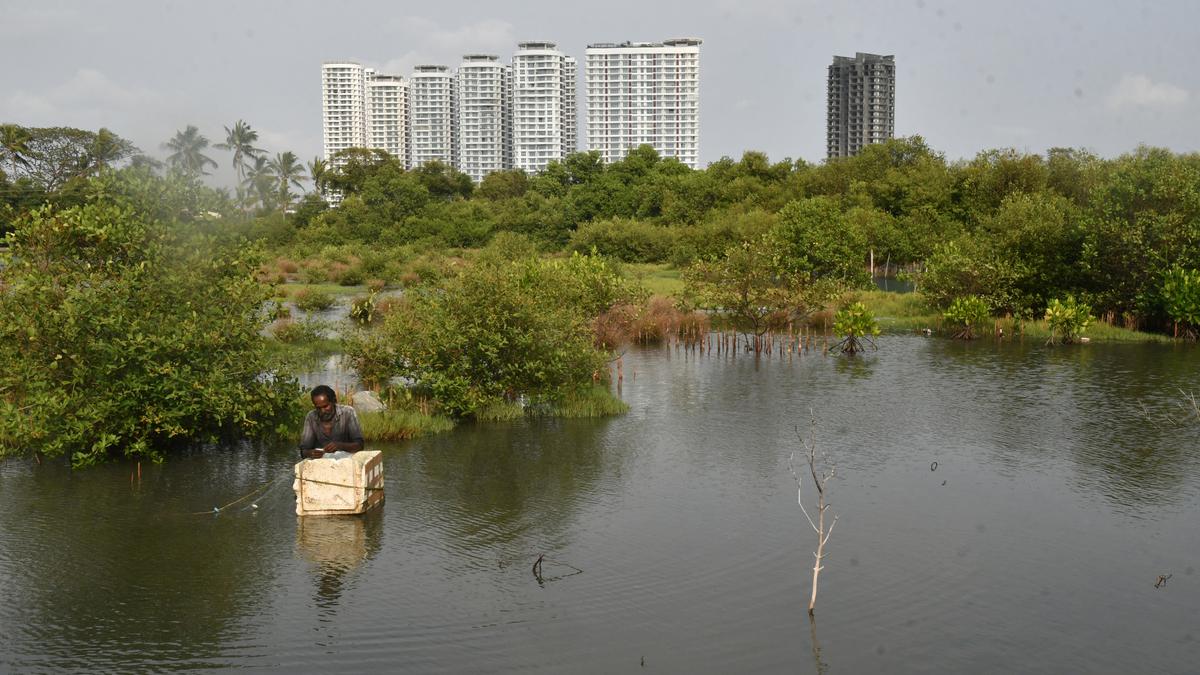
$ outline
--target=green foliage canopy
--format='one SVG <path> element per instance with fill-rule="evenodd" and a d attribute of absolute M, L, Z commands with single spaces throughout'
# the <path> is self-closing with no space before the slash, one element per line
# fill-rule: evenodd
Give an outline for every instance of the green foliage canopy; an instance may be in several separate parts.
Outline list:
<path fill-rule="evenodd" d="M 89 204 L 60 210 L 48 207 L 24 215 L 6 239 L 11 251 L 0 272 L 0 336 L 11 356 L 0 364 L 0 454 L 33 449 L 49 455 L 69 455 L 74 465 L 85 465 L 116 455 L 159 459 L 170 445 L 195 440 L 267 436 L 288 420 L 297 390 L 294 383 L 268 368 L 261 331 L 266 320 L 261 308 L 270 293 L 252 277 L 257 261 L 253 252 L 156 217 L 153 209 L 129 196 L 164 191 L 144 185 L 126 185 L 124 181 L 162 182 L 153 178 L 107 174 L 91 183 Z"/>
<path fill-rule="evenodd" d="M 1200 328 L 1200 270 L 1183 268 L 1175 265 L 1164 276 L 1161 293 L 1167 314 L 1178 326 L 1182 326 L 1187 335 L 1195 337 L 1196 330 Z"/>
<path fill-rule="evenodd" d="M 728 248 L 722 258 L 697 262 L 682 272 L 686 295 L 696 306 L 722 314 L 731 320 L 735 328 L 760 337 L 773 328 L 784 328 L 790 323 L 802 320 L 825 304 L 841 286 L 836 280 L 824 279 L 815 280 L 805 271 L 798 271 L 784 259 L 772 237 L 765 235 Z"/>
<path fill-rule="evenodd" d="M 869 346 L 875 348 L 873 338 L 879 335 L 881 330 L 875 318 L 868 308 L 862 302 L 853 302 L 842 308 L 835 314 L 834 325 L 834 330 L 836 334 L 843 336 L 842 340 L 831 348 L 830 351 L 853 354 L 863 351 Z"/>
<path fill-rule="evenodd" d="M 771 233 L 773 243 L 786 260 L 786 264 L 815 278 L 834 279 L 853 286 L 860 286 L 869 282 L 866 266 L 868 251 L 866 236 L 862 229 L 846 218 L 835 200 L 829 197 L 815 197 L 791 202 L 779 212 L 780 223 Z"/>
<path fill-rule="evenodd" d="M 1071 343 L 1077 341 L 1082 334 L 1094 319 L 1089 305 L 1078 301 L 1072 296 L 1068 295 L 1063 301 L 1057 298 L 1051 300 L 1046 308 L 1045 318 L 1049 325 L 1050 331 L 1049 343 Z"/>
<path fill-rule="evenodd" d="M 594 345 L 590 323 L 601 312 L 618 303 L 632 301 L 638 294 L 601 259 L 576 254 L 567 260 L 542 260 L 532 256 L 513 260 L 500 255 L 485 255 L 475 264 L 442 281 L 409 289 L 401 303 L 388 314 L 378 332 L 361 333 L 351 346 L 350 355 L 361 377 L 381 382 L 399 375 L 427 394 L 448 414 L 459 416 L 476 414 L 502 401 L 554 402 L 591 383 L 595 375 L 606 372 L 607 354 Z"/>
<path fill-rule="evenodd" d="M 955 299 L 944 313 L 944 317 L 954 332 L 951 336 L 957 339 L 977 339 L 981 334 L 982 328 L 991 316 L 987 302 L 978 296 L 971 295 Z"/>

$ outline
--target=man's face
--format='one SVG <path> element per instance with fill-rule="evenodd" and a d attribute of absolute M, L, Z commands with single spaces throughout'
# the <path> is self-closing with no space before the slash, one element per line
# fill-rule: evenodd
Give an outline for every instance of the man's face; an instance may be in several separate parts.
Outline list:
<path fill-rule="evenodd" d="M 313 396 L 312 400 L 314 407 L 318 412 L 319 418 L 323 421 L 327 422 L 334 420 L 335 408 L 334 404 L 330 402 L 326 396 L 323 395 Z"/>

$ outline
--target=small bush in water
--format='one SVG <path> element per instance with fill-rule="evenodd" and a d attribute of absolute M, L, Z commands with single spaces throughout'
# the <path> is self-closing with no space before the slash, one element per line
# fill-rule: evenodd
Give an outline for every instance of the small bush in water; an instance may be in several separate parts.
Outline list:
<path fill-rule="evenodd" d="M 850 354 L 854 354 L 864 350 L 869 346 L 876 349 L 873 338 L 879 335 L 881 331 L 875 318 L 863 303 L 855 302 L 839 310 L 835 316 L 834 332 L 845 337 L 829 350 Z"/>
<path fill-rule="evenodd" d="M 977 338 L 981 335 L 982 329 L 990 317 L 989 307 L 984 299 L 974 295 L 970 295 L 956 298 L 944 313 L 944 317 L 953 331 L 952 338 L 968 340 Z"/>
<path fill-rule="evenodd" d="M 1048 304 L 1045 317 L 1050 329 L 1050 337 L 1047 343 L 1071 343 L 1076 341 L 1093 320 L 1088 304 L 1076 301 L 1073 296 L 1068 295 L 1065 300 L 1054 299 Z"/>
<path fill-rule="evenodd" d="M 309 288 L 304 288 L 296 292 L 294 296 L 294 301 L 299 309 L 307 312 L 322 311 L 330 308 L 334 303 L 334 299 L 332 295 L 320 290 Z"/>

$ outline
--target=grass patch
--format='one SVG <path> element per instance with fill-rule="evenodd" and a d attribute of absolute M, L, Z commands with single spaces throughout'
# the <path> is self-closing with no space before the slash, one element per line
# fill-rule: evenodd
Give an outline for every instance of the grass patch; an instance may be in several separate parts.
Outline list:
<path fill-rule="evenodd" d="M 292 298 L 298 308 L 303 311 L 308 312 L 321 311 L 331 308 L 335 302 L 334 298 L 331 294 L 315 289 L 308 288 L 301 289 L 292 294 Z"/>
<path fill-rule="evenodd" d="M 331 356 L 345 351 L 345 347 L 341 339 L 321 338 L 303 342 L 282 342 L 277 339 L 272 338 L 265 341 L 269 365 L 287 372 L 297 372 L 316 369 L 320 363 Z"/>
<path fill-rule="evenodd" d="M 876 290 L 857 293 L 856 297 L 874 313 L 882 329 L 887 332 L 913 332 L 929 328 L 941 334 L 945 322 L 942 313 L 927 305 L 921 293 L 899 293 Z M 1171 337 L 1165 335 L 1131 330 L 1096 320 L 1082 335 L 1096 342 L 1155 342 L 1166 343 L 1172 341 Z M 1023 337 L 1030 340 L 1048 340 L 1050 336 L 1049 324 L 1044 320 L 1026 321 L 1021 324 L 1019 332 L 1017 322 L 1011 317 L 993 319 L 993 327 L 982 326 L 981 337 L 992 336 L 995 327 L 1001 328 L 1007 338 Z"/>
<path fill-rule="evenodd" d="M 357 413 L 365 441 L 394 441 L 407 440 L 428 434 L 439 433 L 451 430 L 455 425 L 454 421 L 444 416 L 427 414 L 413 410 L 400 409 L 377 412 L 365 412 Z"/>
<path fill-rule="evenodd" d="M 1127 329 L 1100 321 L 1095 321 L 1081 335 L 1094 342 L 1153 343 L 1169 343 L 1173 341 L 1170 336 Z M 1044 320 L 1024 322 L 1022 326 L 1024 339 L 1047 341 L 1050 337 L 1050 330 L 1048 322 Z M 998 320 L 1000 326 L 1004 331 L 1006 336 L 1015 336 L 1015 321 L 1010 318 L 1003 318 Z"/>
<path fill-rule="evenodd" d="M 647 288 L 651 294 L 669 297 L 676 297 L 682 292 L 684 285 L 680 277 L 680 270 L 665 264 L 637 263 L 628 263 L 623 265 L 630 277 L 636 280 Z"/>
<path fill-rule="evenodd" d="M 488 404 L 474 413 L 476 419 L 482 421 L 509 421 L 522 418 L 525 413 L 524 409 L 519 402 L 513 401 L 500 400 Z"/>
<path fill-rule="evenodd" d="M 523 418 L 527 415 L 566 418 L 594 418 L 619 415 L 628 412 L 629 406 L 610 392 L 607 386 L 600 385 L 586 385 L 567 395 L 560 401 L 548 404 L 537 404 L 524 408 L 520 402 L 500 401 L 494 402 L 475 412 L 474 417 L 480 421 L 510 421 Z"/>
<path fill-rule="evenodd" d="M 561 401 L 550 407 L 549 415 L 566 418 L 592 418 L 621 415 L 629 411 L 628 404 L 616 397 L 605 385 L 591 385 L 579 389 L 567 396 Z"/>
<path fill-rule="evenodd" d="M 943 321 L 942 314 L 928 305 L 921 293 L 900 293 L 878 290 L 856 292 L 855 297 L 869 309 L 877 320 L 881 329 L 887 332 L 913 332 L 927 328 L 939 330 Z"/>

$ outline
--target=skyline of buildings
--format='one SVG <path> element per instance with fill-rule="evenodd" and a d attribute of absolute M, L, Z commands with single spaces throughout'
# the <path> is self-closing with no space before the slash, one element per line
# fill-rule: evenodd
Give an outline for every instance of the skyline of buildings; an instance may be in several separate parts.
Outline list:
<path fill-rule="evenodd" d="M 533 174 L 579 150 L 577 98 L 578 62 L 549 41 L 519 42 L 509 64 L 493 54 L 465 54 L 455 70 L 442 64 L 417 65 L 408 76 L 381 73 L 352 61 L 330 61 L 322 64 L 324 156 L 329 162 L 337 152 L 353 146 L 384 150 L 398 158 L 407 169 L 433 161 L 445 162 L 478 182 L 491 172 L 516 168 Z M 699 168 L 700 122 L 700 38 L 677 38 L 656 42 L 593 43 L 586 46 L 584 69 L 584 145 L 607 163 L 618 161 L 639 145 L 650 145 L 664 158 L 673 158 L 692 169 Z M 854 156 L 865 146 L 894 138 L 895 98 L 895 56 L 857 52 L 854 57 L 834 56 L 827 73 L 827 158 Z"/>
<path fill-rule="evenodd" d="M 834 56 L 832 64 L 828 68 L 827 101 L 827 158 L 849 157 L 857 154 L 867 145 L 891 139 L 894 135 L 895 99 L 895 67 L 894 56 L 857 52 L 854 57 Z"/>
<path fill-rule="evenodd" d="M 441 64 L 417 65 L 408 77 L 379 73 L 354 61 L 330 61 L 322 64 L 323 147 L 325 160 L 335 164 L 335 153 L 353 147 L 387 150 L 409 168 L 440 160 L 469 175 L 477 183 L 490 172 L 518 167 L 530 173 L 543 170 L 550 161 L 561 160 L 578 149 L 576 98 L 577 61 L 557 49 L 554 42 L 520 42 L 511 64 L 502 63 L 496 54 L 467 54 L 455 70 Z"/>
<path fill-rule="evenodd" d="M 354 147 L 386 150 L 410 169 L 434 160 L 447 163 L 479 183 L 489 172 L 517 168 L 533 174 L 579 150 L 577 97 L 578 61 L 547 41 L 520 42 L 508 65 L 492 54 L 466 54 L 455 71 L 441 64 L 417 65 L 408 77 L 381 73 L 353 61 L 329 61 L 322 64 L 323 147 L 325 160 L 334 164 L 337 152 Z M 617 161 L 640 144 L 650 144 L 664 157 L 675 157 L 690 167 L 697 168 L 699 141 L 699 38 L 684 38 L 655 43 L 603 43 L 588 45 L 587 86 L 587 147 L 599 151 L 605 162 Z"/>

